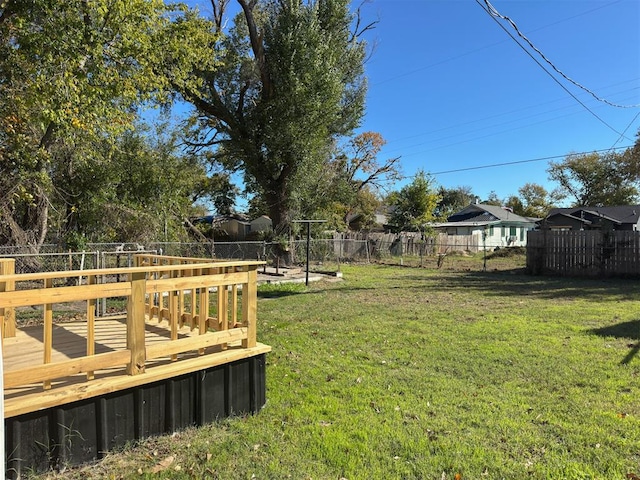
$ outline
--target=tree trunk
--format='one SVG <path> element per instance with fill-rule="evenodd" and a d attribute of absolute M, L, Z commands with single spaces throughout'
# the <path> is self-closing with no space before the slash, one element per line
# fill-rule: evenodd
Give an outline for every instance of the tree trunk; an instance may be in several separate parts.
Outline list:
<path fill-rule="evenodd" d="M 287 239 L 286 241 L 277 243 L 274 251 L 279 260 L 279 264 L 289 266 L 294 264 L 295 260 L 295 252 L 293 243 L 293 239 L 290 235 L 291 229 L 291 212 L 288 204 L 287 197 L 281 189 L 265 196 L 269 206 L 269 214 L 272 221 L 274 233 L 278 237 Z"/>

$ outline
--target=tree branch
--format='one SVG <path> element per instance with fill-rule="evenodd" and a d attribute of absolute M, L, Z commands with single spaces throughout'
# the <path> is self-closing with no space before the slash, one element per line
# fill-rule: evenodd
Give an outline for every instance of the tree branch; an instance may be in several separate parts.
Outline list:
<path fill-rule="evenodd" d="M 362 25 L 362 13 L 361 11 L 364 4 L 369 3 L 369 0 L 363 0 L 360 4 L 356 10 L 355 15 L 356 20 L 352 32 L 351 37 L 349 41 L 352 42 L 361 36 L 366 32 L 375 28 L 375 27 L 380 21 L 378 20 L 373 21 L 363 26 Z"/>
<path fill-rule="evenodd" d="M 220 120 L 233 128 L 238 124 L 233 116 L 224 105 L 216 89 L 212 85 L 211 92 L 213 99 L 213 103 L 205 101 L 201 96 L 191 90 L 180 85 L 173 81 L 171 81 L 172 87 L 182 95 L 186 100 L 190 102 L 199 110 L 211 116 Z"/>
<path fill-rule="evenodd" d="M 201 240 L 206 242 L 210 242 L 210 239 L 205 236 L 188 218 L 184 217 L 182 217 L 183 220 L 185 225 L 187 226 L 189 230 L 193 233 Z M 182 218 L 180 217 L 182 216 L 178 215 L 174 212 L 174 216 L 175 214 L 178 218 Z"/>
<path fill-rule="evenodd" d="M 213 12 L 214 23 L 216 28 L 217 33 L 221 32 L 223 27 L 224 14 L 229 0 L 211 0 L 211 4 Z"/>
<path fill-rule="evenodd" d="M 262 83 L 262 92 L 263 98 L 271 98 L 273 91 L 273 86 L 268 73 L 262 35 L 259 31 L 253 14 L 253 10 L 258 0 L 237 0 L 243 10 L 247 24 L 252 49 L 259 70 Z"/>

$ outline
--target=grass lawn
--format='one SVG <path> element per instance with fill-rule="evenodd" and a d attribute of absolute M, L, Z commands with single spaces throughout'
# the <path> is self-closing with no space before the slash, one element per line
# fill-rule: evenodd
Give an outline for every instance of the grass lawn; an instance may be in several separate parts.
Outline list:
<path fill-rule="evenodd" d="M 267 358 L 267 406 L 257 415 L 223 420 L 215 424 L 141 442 L 90 467 L 72 469 L 48 478 L 376 479 L 640 479 L 640 286 L 637 281 L 544 278 L 503 271 L 462 271 L 380 265 L 358 266 L 342 266 L 343 281 L 260 288 L 258 339 L 274 348 Z"/>

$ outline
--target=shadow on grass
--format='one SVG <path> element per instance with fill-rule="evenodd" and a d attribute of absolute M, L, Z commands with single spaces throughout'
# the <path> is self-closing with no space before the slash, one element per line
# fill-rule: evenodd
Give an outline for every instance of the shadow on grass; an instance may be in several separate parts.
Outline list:
<path fill-rule="evenodd" d="M 281 298 L 308 293 L 309 292 L 297 291 L 275 290 L 262 291 L 258 290 L 257 297 L 260 299 L 272 299 Z"/>
<path fill-rule="evenodd" d="M 618 301 L 622 299 L 638 299 L 638 280 L 609 278 L 605 279 L 530 276 L 519 269 L 511 271 L 483 272 L 437 273 L 428 277 L 417 275 L 412 275 L 404 278 L 410 281 L 413 277 L 417 283 L 426 279 L 439 282 L 439 287 L 471 290 L 493 296 L 521 296 L 552 299 L 584 298 L 602 301 Z"/>
<path fill-rule="evenodd" d="M 305 294 L 306 295 L 311 293 L 304 283 L 288 283 L 263 284 L 258 286 L 258 290 L 257 295 L 259 299 L 273 299 Z"/>
<path fill-rule="evenodd" d="M 640 320 L 633 320 L 614 325 L 590 330 L 593 334 L 604 337 L 627 338 L 627 339 L 636 340 L 635 344 L 630 345 L 630 351 L 621 362 L 621 364 L 628 364 L 640 351 Z"/>

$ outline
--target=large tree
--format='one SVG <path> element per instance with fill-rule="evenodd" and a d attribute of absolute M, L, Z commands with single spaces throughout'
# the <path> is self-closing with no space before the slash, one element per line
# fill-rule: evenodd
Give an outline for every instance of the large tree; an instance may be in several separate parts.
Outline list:
<path fill-rule="evenodd" d="M 198 56 L 199 49 L 193 46 L 207 42 L 210 35 L 203 21 L 189 14 L 179 15 L 183 21 L 176 20 L 177 11 L 157 0 L 6 0 L 0 4 L 0 192 L 0 239 L 4 242 L 26 246 L 36 251 L 47 237 L 49 226 L 58 222 L 50 215 L 67 216 L 72 213 L 72 204 L 55 205 L 73 197 L 65 194 L 66 185 L 53 183 L 56 178 L 76 178 L 76 172 L 89 170 L 99 155 L 93 154 L 95 148 L 102 149 L 105 143 L 114 143 L 123 132 L 133 127 L 136 107 L 147 101 L 166 99 L 167 78 L 156 73 L 170 70 L 173 78 L 179 78 L 185 63 L 207 64 L 209 57 Z M 164 33 L 180 29 L 189 34 L 168 37 Z"/>
<path fill-rule="evenodd" d="M 608 206 L 632 204 L 638 202 L 640 175 L 640 158 L 633 154 L 632 148 L 619 153 L 611 151 L 603 153 L 575 154 L 568 155 L 562 162 L 552 162 L 548 170 L 550 179 L 557 182 L 559 186 L 558 192 L 564 198 L 568 198 L 574 206 Z"/>
<path fill-rule="evenodd" d="M 197 108 L 197 118 L 193 123 L 192 146 L 197 147 L 212 147 L 215 159 L 229 168 L 243 172 L 247 189 L 259 196 L 277 228 L 287 224 L 300 213 L 305 197 L 305 185 L 321 172 L 321 167 L 330 157 L 336 138 L 350 134 L 359 123 L 364 109 L 365 85 L 363 70 L 365 47 L 359 36 L 363 29 L 350 12 L 348 0 L 236 0 L 242 9 L 221 43 L 211 52 L 218 65 L 215 69 L 198 67 L 191 73 L 202 80 L 201 86 L 190 85 L 178 79 L 173 84 L 184 98 Z M 212 0 L 217 32 L 222 34 L 227 0 Z"/>

